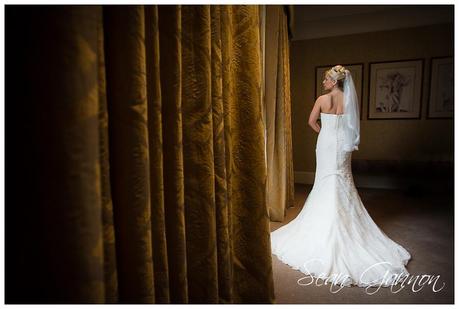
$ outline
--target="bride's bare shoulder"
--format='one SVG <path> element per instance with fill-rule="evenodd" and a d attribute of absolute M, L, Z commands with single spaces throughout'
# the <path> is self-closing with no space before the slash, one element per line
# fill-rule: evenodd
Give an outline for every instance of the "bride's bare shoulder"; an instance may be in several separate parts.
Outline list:
<path fill-rule="evenodd" d="M 330 94 L 329 93 L 325 93 L 325 94 L 319 96 L 318 98 L 329 98 L 330 96 Z"/>
<path fill-rule="evenodd" d="M 328 104 L 330 100 L 330 95 L 328 94 L 325 94 L 318 96 L 316 100 L 316 104 L 321 105 L 319 106 L 324 107 L 324 104 Z"/>
<path fill-rule="evenodd" d="M 328 94 L 325 94 L 318 96 L 316 100 L 317 101 L 326 101 L 330 99 L 330 95 Z"/>
<path fill-rule="evenodd" d="M 313 109 L 317 114 L 325 110 L 326 110 L 329 105 L 330 100 L 328 94 L 325 94 L 318 96 L 315 102 Z"/>

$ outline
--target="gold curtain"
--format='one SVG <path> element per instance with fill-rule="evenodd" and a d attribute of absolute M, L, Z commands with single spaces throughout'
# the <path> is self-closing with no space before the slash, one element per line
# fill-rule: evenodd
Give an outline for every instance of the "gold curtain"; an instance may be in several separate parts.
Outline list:
<path fill-rule="evenodd" d="M 6 303 L 274 303 L 274 294 L 269 233 L 269 219 L 266 203 L 266 170 L 264 152 L 261 96 L 259 6 L 6 6 L 7 100 L 7 157 L 11 163 L 7 172 L 9 188 L 7 195 Z"/>
<path fill-rule="evenodd" d="M 268 181 L 267 182 L 267 201 L 269 209 L 269 216 L 272 221 L 284 221 L 286 208 L 294 206 L 294 184 L 292 142 L 291 111 L 290 86 L 289 44 L 287 15 L 284 10 L 284 6 L 278 5 L 267 5 L 266 10 L 265 65 L 265 115 Z"/>

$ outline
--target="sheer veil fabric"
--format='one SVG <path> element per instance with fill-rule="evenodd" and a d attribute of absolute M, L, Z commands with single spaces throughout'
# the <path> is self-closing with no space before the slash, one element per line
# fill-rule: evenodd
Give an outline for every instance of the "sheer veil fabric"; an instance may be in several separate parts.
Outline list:
<path fill-rule="evenodd" d="M 345 129 L 345 135 L 344 150 L 349 151 L 358 150 L 358 146 L 360 142 L 360 117 L 358 99 L 352 75 L 350 71 L 346 69 L 346 76 L 344 82 L 344 115 L 346 124 Z"/>

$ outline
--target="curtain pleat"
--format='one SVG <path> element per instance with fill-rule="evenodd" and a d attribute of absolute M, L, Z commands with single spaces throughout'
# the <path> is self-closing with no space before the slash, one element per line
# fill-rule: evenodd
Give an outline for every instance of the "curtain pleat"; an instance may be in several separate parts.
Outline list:
<path fill-rule="evenodd" d="M 270 220 L 275 221 L 284 221 L 286 209 L 294 205 L 294 189 L 291 126 L 289 49 L 287 17 L 282 6 L 267 6 L 266 11 L 267 26 L 266 31 L 266 54 L 266 93 L 265 100 L 266 116 L 267 152 L 268 179 L 267 186 L 267 196 Z"/>
<path fill-rule="evenodd" d="M 283 18 L 284 22 L 282 24 L 282 61 L 284 69 L 283 68 L 284 91 L 284 101 L 285 133 L 286 181 L 286 208 L 294 207 L 295 199 L 294 171 L 293 164 L 293 153 L 292 144 L 293 138 L 292 133 L 291 102 L 291 95 L 290 88 L 291 90 L 290 73 L 290 38 L 289 34 L 292 23 L 288 19 L 287 15 L 283 14 Z M 292 20 L 293 18 L 293 8 L 289 5 L 289 10 Z"/>
<path fill-rule="evenodd" d="M 104 8 L 106 69 L 107 75 L 107 95 L 109 119 L 110 153 L 110 167 L 117 253 L 117 261 L 120 299 L 124 302 L 140 302 L 151 303 L 154 299 L 151 223 L 149 169 L 149 160 L 146 83 L 145 18 L 143 6 L 127 7 L 121 7 L 115 6 Z"/>
<path fill-rule="evenodd" d="M 222 38 L 223 50 L 223 88 L 225 92 L 223 98 L 223 103 L 226 108 L 225 127 L 228 123 L 227 146 L 228 151 L 227 170 L 230 174 L 229 191 L 232 244 L 231 248 L 233 263 L 234 298 L 236 302 L 265 302 L 267 297 L 273 301 L 272 262 L 270 248 L 269 220 L 266 204 L 266 179 L 267 173 L 264 158 L 264 145 L 263 141 L 264 131 L 262 115 L 262 107 L 260 94 L 261 88 L 261 78 L 259 22 L 259 6 L 223 6 Z M 258 239 L 257 248 L 253 248 L 253 239 Z"/>
<path fill-rule="evenodd" d="M 216 219 L 215 196 L 213 140 L 212 104 L 211 95 L 211 25 L 210 6 L 182 6 L 182 63 L 183 67 L 182 81 L 183 144 L 184 160 L 185 215 L 186 221 L 187 275 L 188 279 L 189 303 L 218 303 L 218 276 L 216 236 Z M 196 256 L 201 256 L 197 260 Z"/>
<path fill-rule="evenodd" d="M 150 165 L 151 215 L 152 239 L 154 269 L 155 289 L 155 303 L 170 303 L 170 298 L 169 267 L 167 250 L 164 191 L 163 167 L 164 165 L 163 146 L 162 103 L 161 88 L 159 34 L 159 19 L 157 6 L 145 6 L 145 37 L 146 49 L 149 53 L 146 59 L 147 69 L 147 84 L 149 143 Z"/>
<path fill-rule="evenodd" d="M 285 208 L 294 207 L 294 179 L 293 164 L 292 135 L 291 112 L 290 80 L 290 54 L 289 25 L 288 15 L 284 12 L 287 6 L 283 6 L 282 15 L 281 13 L 279 28 L 280 35 L 279 48 L 279 67 L 278 72 L 279 76 L 279 80 L 282 80 L 282 86 L 279 85 L 279 93 L 281 94 L 283 110 L 284 135 L 285 169 Z"/>
<path fill-rule="evenodd" d="M 36 162 L 39 167 L 38 175 L 46 175 L 46 182 L 38 182 L 41 211 L 36 232 L 43 231 L 41 241 L 43 257 L 41 262 L 50 266 L 44 274 L 47 287 L 46 296 L 57 302 L 86 300 L 97 303 L 104 301 L 103 255 L 99 147 L 98 131 L 99 127 L 98 115 L 99 109 L 98 94 L 97 32 L 96 30 L 101 8 L 77 7 L 75 8 L 45 9 L 41 10 L 43 23 L 37 33 L 36 44 L 37 51 L 34 68 L 36 76 L 34 88 L 38 105 L 37 116 L 41 125 L 38 128 L 38 146 L 40 150 Z M 60 22 L 65 20 L 65 26 L 56 27 Z M 47 46 L 45 52 L 38 46 Z M 51 92 L 48 85 L 53 85 Z M 36 267 L 43 267 L 37 263 Z"/>
<path fill-rule="evenodd" d="M 108 117 L 107 103 L 106 80 L 103 23 L 103 16 L 102 11 L 98 16 L 97 32 L 98 36 L 97 56 L 98 62 L 98 89 L 99 111 L 99 148 L 100 174 L 102 211 L 104 258 L 104 267 L 105 299 L 106 303 L 118 303 L 118 277 L 116 259 L 115 233 L 113 213 L 113 204 L 110 179 L 109 144 Z"/>
<path fill-rule="evenodd" d="M 214 160 L 214 174 L 216 220 L 217 252 L 218 274 L 218 289 L 219 303 L 231 303 L 233 293 L 232 278 L 232 265 L 230 217 L 230 208 L 228 194 L 228 176 L 226 165 L 227 151 L 225 137 L 225 132 L 229 131 L 229 124 L 225 124 L 225 116 L 223 104 L 222 51 L 222 8 L 219 6 L 211 6 L 211 67 L 212 83 L 211 88 L 212 110 L 213 136 Z"/>
<path fill-rule="evenodd" d="M 187 274 L 185 222 L 183 153 L 182 132 L 182 86 L 181 82 L 182 70 L 182 58 L 181 35 L 182 26 L 181 19 L 181 6 L 159 6 L 160 62 L 160 78 L 162 102 L 164 174 L 164 184 L 166 231 L 169 269 L 170 285 L 169 290 L 172 303 L 186 303 L 188 299 L 188 285 Z"/>
<path fill-rule="evenodd" d="M 32 166 L 33 177 L 25 181 L 37 194 L 8 199 L 7 261 L 11 267 L 7 275 L 7 303 L 275 303 L 266 194 L 267 172 L 265 162 L 264 128 L 262 119 L 259 6 L 217 6 L 141 5 L 136 6 L 48 6 L 6 9 L 8 24 L 19 27 L 8 32 L 9 41 L 14 43 L 7 51 L 18 72 L 7 71 L 14 84 L 9 89 L 25 89 L 8 96 L 8 106 L 23 105 L 30 108 L 11 108 L 8 116 L 27 119 L 29 127 L 13 126 L 17 134 L 33 132 L 32 148 L 28 155 L 34 162 L 12 164 L 21 172 Z M 11 151 L 25 151 L 25 146 L 13 142 Z M 24 211 L 17 211 L 12 201 L 20 201 Z M 17 187 L 21 177 L 7 175 Z M 22 244 L 33 242 L 30 248 L 17 245 L 17 240 Z M 22 49 L 13 57 L 11 52 L 16 49 Z M 27 223 L 19 228 L 14 226 L 21 222 Z"/>

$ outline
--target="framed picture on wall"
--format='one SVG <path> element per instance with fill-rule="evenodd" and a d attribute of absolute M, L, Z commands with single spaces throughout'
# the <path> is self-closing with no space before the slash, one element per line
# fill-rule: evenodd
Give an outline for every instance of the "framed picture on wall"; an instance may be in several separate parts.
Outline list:
<path fill-rule="evenodd" d="M 420 118 L 424 60 L 422 59 L 378 62 L 370 62 L 368 114 L 368 119 L 415 119 Z"/>
<path fill-rule="evenodd" d="M 362 108 L 363 104 L 361 102 L 363 95 L 363 63 L 355 63 L 351 64 L 340 64 L 350 70 L 353 79 L 357 94 L 360 105 L 360 119 L 362 119 Z M 315 93 L 314 97 L 316 98 L 321 95 L 325 94 L 329 91 L 324 90 L 322 83 L 325 77 L 325 72 L 330 69 L 337 64 L 327 65 L 319 66 L 315 67 Z"/>
<path fill-rule="evenodd" d="M 453 61 L 452 57 L 435 57 L 431 59 L 431 64 L 430 68 L 431 72 L 430 77 L 429 97 L 427 113 L 427 118 L 453 118 L 454 100 L 453 89 L 454 91 Z"/>

